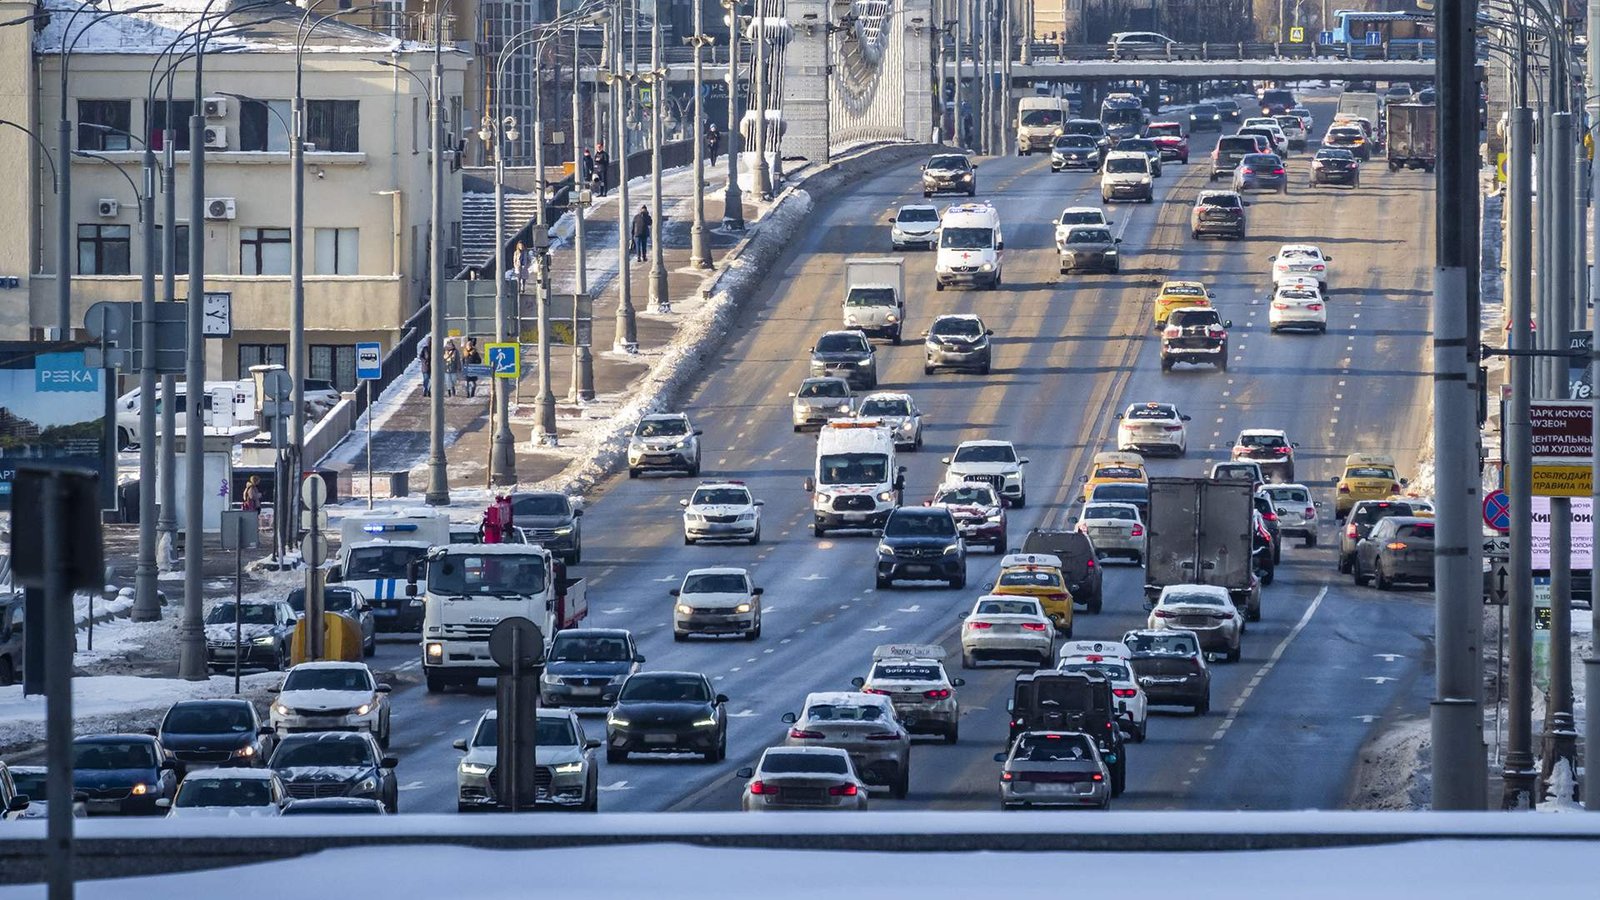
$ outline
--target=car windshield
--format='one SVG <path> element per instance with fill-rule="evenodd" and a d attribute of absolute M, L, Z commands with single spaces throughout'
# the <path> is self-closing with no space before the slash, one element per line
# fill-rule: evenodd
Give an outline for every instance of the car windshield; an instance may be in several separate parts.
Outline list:
<path fill-rule="evenodd" d="M 898 212 L 897 221 L 904 223 L 913 223 L 936 222 L 940 219 L 937 209 L 930 207 L 904 207 Z"/>
<path fill-rule="evenodd" d="M 1198 648 L 1194 640 L 1186 635 L 1179 635 L 1168 632 L 1143 632 L 1124 637 L 1124 642 L 1133 654 L 1192 656 L 1198 654 Z"/>
<path fill-rule="evenodd" d="M 1104 130 L 1100 122 L 1091 120 L 1075 120 L 1066 122 L 1063 128 L 1064 132 L 1069 135 L 1084 135 L 1094 137 L 1102 135 Z"/>
<path fill-rule="evenodd" d="M 274 769 L 297 767 L 354 767 L 375 765 L 377 761 L 373 757 L 370 746 L 365 739 L 345 737 L 332 732 L 319 735 L 287 737 L 272 756 L 271 765 Z"/>
<path fill-rule="evenodd" d="M 1308 289 L 1298 288 L 1280 289 L 1277 295 L 1278 299 L 1283 300 L 1306 301 L 1315 301 L 1321 299 L 1316 292 Z"/>
<path fill-rule="evenodd" d="M 524 516 L 553 517 L 563 517 L 569 515 L 568 500 L 564 494 L 554 493 L 528 494 L 514 495 L 512 499 L 512 510 L 513 518 Z"/>
<path fill-rule="evenodd" d="M 978 463 L 985 462 L 1008 463 L 1016 462 L 1017 457 L 1012 446 L 1008 444 L 968 444 L 958 448 L 953 458 L 954 462 L 961 463 Z"/>
<path fill-rule="evenodd" d="M 934 514 L 922 513 L 906 510 L 891 514 L 884 527 L 884 537 L 945 537 L 954 538 L 956 534 L 954 523 L 948 514 L 939 510 L 933 510 Z"/>
<path fill-rule="evenodd" d="M 1052 126 L 1058 124 L 1062 121 L 1062 115 L 1058 109 L 1035 109 L 1025 111 L 1021 114 L 1020 125 L 1028 127 L 1037 127 Z"/>
<path fill-rule="evenodd" d="M 812 721 L 881 721 L 884 717 L 884 710 L 876 705 L 863 705 L 820 703 L 808 706 L 802 718 Z"/>
<path fill-rule="evenodd" d="M 1094 758 L 1089 739 L 1083 734 L 1053 735 L 1024 734 L 1019 740 L 1013 754 L 1013 760 L 1033 762 L 1057 762 L 1090 760 Z"/>
<path fill-rule="evenodd" d="M 1176 412 L 1170 407 L 1156 405 L 1158 406 L 1136 406 L 1129 410 L 1125 417 L 1132 419 L 1151 420 L 1160 420 L 1176 418 Z"/>
<path fill-rule="evenodd" d="M 157 762 L 154 744 L 143 741 L 97 741 L 75 744 L 73 750 L 73 769 L 87 770 L 151 769 L 156 767 Z"/>
<path fill-rule="evenodd" d="M 1385 518 L 1397 516 L 1409 516 L 1413 514 L 1412 508 L 1407 504 L 1392 502 L 1360 504 L 1350 515 L 1350 520 L 1353 524 L 1364 525 L 1369 525 Z"/>
<path fill-rule="evenodd" d="M 881 484 L 886 481 L 889 459 L 884 453 L 839 453 L 823 455 L 819 461 L 820 483 L 825 484 Z"/>
<path fill-rule="evenodd" d="M 1279 503 L 1290 503 L 1305 504 L 1310 502 L 1310 497 L 1307 491 L 1301 488 L 1269 487 L 1266 491 L 1273 501 Z"/>
<path fill-rule="evenodd" d="M 687 421 L 681 418 L 665 418 L 663 419 L 645 419 L 640 422 L 635 433 L 638 437 L 661 437 L 688 435 L 689 429 Z"/>
<path fill-rule="evenodd" d="M 531 552 L 524 554 L 488 554 L 466 552 L 444 554 L 431 560 L 428 569 L 429 593 L 457 597 L 524 597 L 542 594 L 546 588 L 547 563 L 545 557 Z"/>
<path fill-rule="evenodd" d="M 727 593 L 748 594 L 749 590 L 746 576 L 741 573 L 695 573 L 687 576 L 679 593 L 684 594 L 709 593 Z"/>
<path fill-rule="evenodd" d="M 1143 110 L 1137 107 L 1122 107 L 1124 108 L 1103 109 L 1101 115 L 1101 120 L 1105 125 L 1118 126 L 1137 125 L 1143 120 Z"/>
<path fill-rule="evenodd" d="M 1295 115 L 1276 116 L 1276 120 L 1280 127 L 1286 130 L 1291 129 L 1302 129 L 1303 125 L 1299 117 Z"/>
<path fill-rule="evenodd" d="M 1096 143 L 1092 136 L 1084 134 L 1069 134 L 1057 138 L 1054 144 L 1055 148 L 1064 149 L 1087 150 L 1096 148 Z"/>
<path fill-rule="evenodd" d="M 1344 475 L 1345 479 L 1384 479 L 1395 480 L 1395 472 L 1392 468 L 1373 466 L 1355 466 L 1346 469 Z"/>
<path fill-rule="evenodd" d="M 407 577 L 410 564 L 423 558 L 427 552 L 426 547 L 398 546 L 371 546 L 352 548 L 348 553 L 342 575 L 348 580 L 387 579 L 402 579 Z"/>
<path fill-rule="evenodd" d="M 1410 524 L 1397 526 L 1395 537 L 1399 539 L 1411 539 L 1431 542 L 1434 538 L 1435 526 L 1430 524 Z"/>
<path fill-rule="evenodd" d="M 1118 505 L 1108 504 L 1092 504 L 1085 507 L 1082 518 L 1086 520 L 1105 520 L 1138 521 L 1139 517 L 1136 509 Z"/>
<path fill-rule="evenodd" d="M 282 685 L 282 692 L 317 690 L 370 692 L 374 689 L 370 672 L 363 667 L 315 667 L 292 669 Z"/>
<path fill-rule="evenodd" d="M 995 505 L 994 495 L 992 486 L 982 484 L 964 484 L 960 486 L 942 489 L 936 494 L 935 503 L 961 505 L 977 505 L 986 506 Z"/>
<path fill-rule="evenodd" d="M 738 488 L 704 488 L 696 490 L 691 500 L 691 505 L 749 505 L 750 497 L 746 490 Z"/>
<path fill-rule="evenodd" d="M 1039 569 L 1005 570 L 999 577 L 998 585 L 1004 587 L 1052 587 L 1059 586 L 1061 581 L 1060 576 L 1051 571 Z"/>
<path fill-rule="evenodd" d="M 1331 140 L 1342 142 L 1347 142 L 1359 140 L 1364 136 L 1363 130 L 1358 127 L 1341 127 L 1330 129 L 1328 135 Z"/>
<path fill-rule="evenodd" d="M 324 589 L 324 610 L 335 612 L 345 612 L 354 610 L 356 600 L 355 591 L 329 587 Z M 305 592 L 303 588 L 297 588 L 288 595 L 287 602 L 296 613 L 303 614 L 305 609 Z"/>
<path fill-rule="evenodd" d="M 23 771 L 13 768 L 11 772 L 13 781 L 17 794 L 28 796 L 31 801 L 39 802 L 48 800 L 47 793 L 47 773 L 43 768 L 36 771 Z"/>
<path fill-rule="evenodd" d="M 1268 154 L 1252 154 L 1247 156 L 1242 160 L 1242 164 L 1247 167 L 1275 167 L 1280 165 L 1280 160 L 1276 156 Z"/>
<path fill-rule="evenodd" d="M 1203 206 L 1230 208 L 1239 208 L 1242 200 L 1235 194 L 1209 194 L 1200 196 L 1198 203 Z"/>
<path fill-rule="evenodd" d="M 564 631 L 559 632 L 552 643 L 549 655 L 550 661 L 580 662 L 620 662 L 632 660 L 628 649 L 627 641 L 621 637 L 605 637 L 576 634 Z"/>
<path fill-rule="evenodd" d="M 1162 287 L 1162 294 L 1168 296 L 1205 297 L 1207 292 L 1197 284 L 1167 283 Z"/>
<path fill-rule="evenodd" d="M 969 163 L 966 157 L 958 155 L 944 155 L 933 157 L 927 165 L 927 169 L 966 171 L 969 167 Z"/>
<path fill-rule="evenodd" d="M 941 229 L 941 247 L 949 249 L 987 249 L 993 245 L 993 229 L 986 227 L 946 227 Z"/>
<path fill-rule="evenodd" d="M 1274 434 L 1246 433 L 1239 436 L 1238 445 L 1249 448 L 1275 448 L 1288 446 L 1288 443 L 1282 435 Z"/>
<path fill-rule="evenodd" d="M 1060 664 L 1059 670 L 1065 672 L 1086 672 L 1103 674 L 1108 680 L 1119 681 L 1130 681 L 1131 677 L 1127 667 L 1121 664 L 1105 661 L 1068 661 Z"/>
<path fill-rule="evenodd" d="M 976 319 L 960 317 L 947 317 L 936 320 L 930 330 L 930 334 L 940 336 L 975 338 L 982 336 L 983 328 L 982 323 Z"/>
<path fill-rule="evenodd" d="M 821 380 L 804 382 L 796 395 L 805 398 L 819 397 L 824 398 L 844 398 L 849 396 L 847 384 L 843 381 L 836 379 Z"/>
<path fill-rule="evenodd" d="M 1118 145 L 1118 150 L 1146 152 L 1147 154 L 1156 152 L 1158 148 L 1151 140 L 1140 138 L 1128 138 L 1121 141 Z"/>
<path fill-rule="evenodd" d="M 1354 154 L 1347 150 L 1331 149 L 1324 149 L 1317 153 L 1315 158 L 1319 160 L 1331 160 L 1350 161 L 1354 160 Z"/>
<path fill-rule="evenodd" d="M 1261 98 L 1264 105 L 1278 105 L 1291 106 L 1296 102 L 1293 94 L 1290 90 L 1275 89 L 1265 91 Z"/>
<path fill-rule="evenodd" d="M 843 754 L 827 753 L 804 753 L 769 750 L 762 758 L 759 767 L 763 775 L 786 774 L 806 774 L 845 775 L 850 773 L 848 757 Z"/>
<path fill-rule="evenodd" d="M 203 777 L 199 778 L 186 778 L 181 784 L 172 805 L 181 808 L 234 807 L 258 807 L 267 806 L 274 803 L 270 783 L 264 779 L 254 778 Z"/>
<path fill-rule="evenodd" d="M 536 746 L 573 746 L 577 744 L 576 733 L 570 720 L 563 716 L 542 716 L 538 717 L 535 739 Z M 497 718 L 493 716 L 485 716 L 480 722 L 470 745 L 474 747 L 492 748 L 497 746 Z"/>
<path fill-rule="evenodd" d="M 1072 229 L 1067 238 L 1069 243 L 1080 244 L 1111 244 L 1113 240 L 1110 231 L 1104 228 L 1078 227 Z"/>
<path fill-rule="evenodd" d="M 941 667 L 931 665 L 895 662 L 881 662 L 875 665 L 871 676 L 872 680 L 886 680 L 934 682 L 941 680 Z"/>
<path fill-rule="evenodd" d="M 1299 260 L 1312 261 L 1321 259 L 1319 250 L 1311 248 L 1301 248 L 1287 247 L 1280 250 L 1278 256 L 1280 261 L 1290 261 Z"/>
<path fill-rule="evenodd" d="M 892 307 L 896 305 L 895 291 L 891 288 L 885 287 L 851 287 L 845 299 L 845 306 L 852 307 L 880 307 L 885 306 Z"/>
<path fill-rule="evenodd" d="M 1220 606 L 1224 605 L 1225 598 L 1217 594 L 1189 591 L 1175 591 L 1162 596 L 1160 602 L 1164 605 L 1187 605 Z"/>
<path fill-rule="evenodd" d="M 818 341 L 815 347 L 816 352 L 859 352 L 869 349 L 865 340 L 861 335 L 852 333 L 830 333 L 822 336 Z"/>
<path fill-rule="evenodd" d="M 712 699 L 710 691 L 704 679 L 698 676 L 652 675 L 635 675 L 627 681 L 619 696 L 619 702 L 684 702 L 707 703 Z"/>
<path fill-rule="evenodd" d="M 986 600 L 977 604 L 974 614 L 978 616 L 989 615 L 1017 615 L 1040 616 L 1040 609 L 1036 601 L 1020 600 Z"/>
<path fill-rule="evenodd" d="M 221 704 L 176 704 L 168 712 L 161 726 L 161 732 L 179 734 L 247 734 L 256 727 L 254 717 L 242 704 L 225 703 Z"/>
<path fill-rule="evenodd" d="M 1159 136 L 1163 136 L 1182 137 L 1182 129 L 1180 125 L 1176 123 L 1161 123 L 1151 125 L 1147 130 L 1147 135 L 1152 137 Z"/>
<path fill-rule="evenodd" d="M 1138 503 L 1148 501 L 1148 488 L 1142 484 L 1120 483 L 1107 483 L 1095 486 L 1091 496 L 1095 499 L 1105 501 L 1132 502 Z"/>
<path fill-rule="evenodd" d="M 1212 471 L 1212 478 L 1217 479 L 1227 479 L 1232 478 L 1255 479 L 1259 477 L 1261 471 L 1257 466 L 1251 465 L 1217 464 Z"/>
<path fill-rule="evenodd" d="M 1196 115 L 1215 114 L 1218 110 L 1218 106 L 1210 104 L 1198 104 L 1192 108 L 1192 114 Z"/>
<path fill-rule="evenodd" d="M 1114 158 L 1106 160 L 1105 171 L 1110 173 L 1117 174 L 1145 173 L 1148 169 L 1148 162 L 1142 159 L 1134 158 Z"/>
<path fill-rule="evenodd" d="M 1179 327 L 1191 327 L 1215 325 L 1220 323 L 1220 316 L 1214 309 L 1204 308 L 1190 308 L 1186 309 L 1175 310 L 1169 315 L 1168 324 Z"/>
<path fill-rule="evenodd" d="M 1103 214 L 1096 210 L 1067 210 L 1061 214 L 1058 224 L 1066 226 L 1081 225 L 1100 225 L 1104 224 Z"/>
<path fill-rule="evenodd" d="M 877 416 L 907 416 L 911 414 L 908 401 L 898 398 L 870 398 L 861 404 L 859 411 L 861 415 L 866 417 Z"/>
<path fill-rule="evenodd" d="M 271 604 L 253 603 L 237 604 L 240 620 L 243 624 L 262 625 L 274 625 L 277 621 L 274 608 Z M 205 619 L 206 624 L 234 624 L 236 603 L 225 602 L 214 605 L 208 612 Z"/>

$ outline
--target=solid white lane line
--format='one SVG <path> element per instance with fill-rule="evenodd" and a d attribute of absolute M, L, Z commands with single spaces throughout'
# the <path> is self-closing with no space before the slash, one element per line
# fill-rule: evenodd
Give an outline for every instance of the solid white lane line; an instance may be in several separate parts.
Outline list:
<path fill-rule="evenodd" d="M 1274 649 L 1268 658 L 1253 676 L 1252 680 L 1233 703 L 1227 715 L 1212 738 L 1213 741 L 1220 741 L 1237 718 L 1246 702 L 1262 679 L 1272 670 L 1285 653 L 1288 647 L 1305 628 L 1327 595 L 1328 587 L 1324 585 L 1296 624 Z"/>

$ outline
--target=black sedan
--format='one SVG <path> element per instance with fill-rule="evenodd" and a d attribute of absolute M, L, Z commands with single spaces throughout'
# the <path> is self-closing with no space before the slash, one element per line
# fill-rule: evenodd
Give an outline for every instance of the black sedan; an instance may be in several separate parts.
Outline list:
<path fill-rule="evenodd" d="M 726 696 L 714 692 L 709 680 L 704 674 L 676 671 L 659 671 L 634 674 L 624 684 L 607 718 L 606 754 L 608 763 L 625 762 L 631 752 L 691 752 L 701 754 L 706 762 L 719 762 L 725 758 L 727 741 Z"/>
<path fill-rule="evenodd" d="M 1336 148 L 1323 148 L 1318 151 L 1312 160 L 1310 182 L 1312 186 L 1336 184 L 1352 187 L 1360 187 L 1360 164 L 1353 151 Z"/>
<path fill-rule="evenodd" d="M 1118 248 L 1123 239 L 1114 236 L 1110 230 L 1102 226 L 1073 226 L 1058 247 L 1059 257 L 1059 273 L 1064 274 L 1075 271 L 1093 271 L 1116 274 L 1120 271 L 1120 254 Z"/>
<path fill-rule="evenodd" d="M 886 521 L 877 551 L 876 584 L 879 589 L 889 588 L 896 579 L 945 580 L 953 588 L 962 589 L 966 582 L 966 550 L 952 515 L 946 507 L 901 507 L 894 510 Z"/>
<path fill-rule="evenodd" d="M 244 602 L 236 605 L 232 599 L 210 606 L 204 617 L 205 654 L 208 668 L 217 671 L 231 671 L 237 658 L 240 669 L 285 670 L 291 647 L 291 637 L 297 618 L 288 604 L 281 601 Z"/>
<path fill-rule="evenodd" d="M 1098 170 L 1104 154 L 1101 144 L 1091 135 L 1063 135 L 1056 138 L 1052 146 L 1050 163 L 1052 172 L 1058 172 L 1070 169 Z"/>
<path fill-rule="evenodd" d="M 324 798 L 320 799 L 293 800 L 283 808 L 281 815 L 380 815 L 388 814 L 389 810 L 381 801 L 371 799 L 349 798 Z"/>
<path fill-rule="evenodd" d="M 184 764 L 199 764 L 206 767 L 265 766 L 273 748 L 274 732 L 261 721 L 253 705 L 247 699 L 216 699 L 179 701 L 169 708 L 156 734 L 168 751 Z"/>
<path fill-rule="evenodd" d="M 73 789 L 85 795 L 89 815 L 165 815 L 165 809 L 157 806 L 157 800 L 171 801 L 175 795 L 178 782 L 177 763 L 155 736 L 132 734 L 110 734 L 79 737 L 73 740 Z"/>
<path fill-rule="evenodd" d="M 373 735 L 366 732 L 321 732 L 289 735 L 285 737 L 270 759 L 270 766 L 284 782 L 292 799 L 303 800 L 335 797 L 373 799 L 381 801 L 390 813 L 397 812 L 398 786 L 394 771 L 398 760 L 384 756 Z"/>

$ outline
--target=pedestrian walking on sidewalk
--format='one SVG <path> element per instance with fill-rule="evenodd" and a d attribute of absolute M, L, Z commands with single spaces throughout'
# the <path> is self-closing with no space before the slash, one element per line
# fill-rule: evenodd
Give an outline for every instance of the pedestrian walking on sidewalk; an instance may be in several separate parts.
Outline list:
<path fill-rule="evenodd" d="M 583 152 L 581 167 L 581 174 L 584 184 L 590 183 L 593 179 L 594 171 L 594 157 L 591 149 L 585 148 Z"/>
<path fill-rule="evenodd" d="M 425 398 L 431 396 L 432 352 L 432 342 L 430 337 L 421 341 L 418 346 L 417 357 L 422 375 L 423 394 Z"/>
<path fill-rule="evenodd" d="M 262 492 L 260 486 L 259 476 L 251 475 L 248 479 L 244 487 L 241 498 L 241 509 L 247 511 L 259 511 L 262 503 Z"/>
<path fill-rule="evenodd" d="M 721 135 L 714 123 L 709 123 L 705 137 L 705 143 L 707 152 L 710 158 L 710 165 L 715 165 L 719 153 L 721 141 Z"/>
<path fill-rule="evenodd" d="M 469 337 L 466 342 L 463 357 L 463 366 L 474 366 L 483 364 L 483 356 L 476 343 L 475 339 Z M 465 392 L 468 397 L 475 397 L 479 379 L 474 370 L 469 369 L 465 370 Z"/>
<path fill-rule="evenodd" d="M 608 192 L 608 185 L 610 158 L 603 144 L 598 144 L 594 154 L 594 174 L 598 184 L 598 195 L 604 197 Z"/>
<path fill-rule="evenodd" d="M 650 242 L 653 220 L 646 206 L 641 206 L 638 212 L 632 221 L 632 230 L 633 246 L 637 261 L 646 262 Z"/>
<path fill-rule="evenodd" d="M 445 377 L 446 396 L 455 396 L 457 379 L 461 369 L 461 359 L 459 350 L 453 340 L 447 340 L 445 347 L 443 364 Z"/>

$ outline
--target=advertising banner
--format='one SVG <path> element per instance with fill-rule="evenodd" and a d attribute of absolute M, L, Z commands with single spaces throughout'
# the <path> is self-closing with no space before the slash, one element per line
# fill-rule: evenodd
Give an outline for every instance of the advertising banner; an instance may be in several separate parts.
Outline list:
<path fill-rule="evenodd" d="M 10 509 L 12 485 L 17 464 L 24 460 L 67 464 L 99 471 L 102 483 L 114 482 L 116 473 L 106 471 L 103 448 L 107 387 L 102 370 L 86 366 L 82 344 L 34 342 L 0 342 L 0 509 Z"/>

